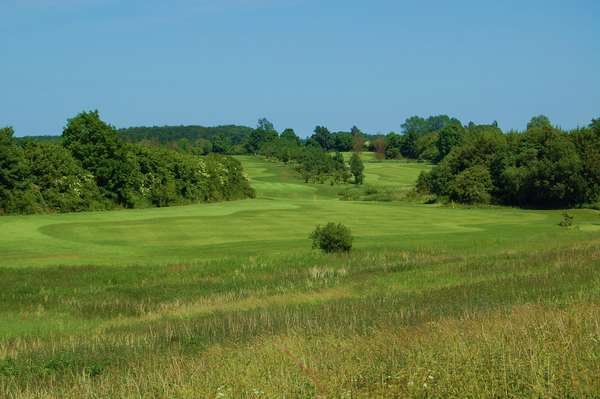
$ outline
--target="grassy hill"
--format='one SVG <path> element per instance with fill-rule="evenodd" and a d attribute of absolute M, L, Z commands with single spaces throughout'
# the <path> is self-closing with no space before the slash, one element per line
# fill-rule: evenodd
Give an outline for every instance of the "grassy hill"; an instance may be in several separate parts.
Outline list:
<path fill-rule="evenodd" d="M 57 215 L 9 216 L 0 219 L 0 397 L 233 397 L 586 397 L 600 391 L 600 326 L 596 321 L 600 315 L 600 213 L 590 210 L 573 210 L 575 228 L 559 228 L 562 212 L 492 207 L 483 208 L 445 207 L 408 202 L 340 201 L 338 186 L 304 184 L 288 166 L 252 157 L 240 157 L 257 193 L 257 199 L 169 208 Z M 366 182 L 374 186 L 407 191 L 426 164 L 366 159 Z M 355 234 L 355 250 L 349 255 L 324 255 L 311 250 L 308 236 L 317 223 L 344 222 Z"/>

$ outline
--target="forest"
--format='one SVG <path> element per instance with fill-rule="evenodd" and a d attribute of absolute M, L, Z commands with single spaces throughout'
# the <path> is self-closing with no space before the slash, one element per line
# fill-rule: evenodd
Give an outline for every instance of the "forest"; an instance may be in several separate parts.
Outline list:
<path fill-rule="evenodd" d="M 586 205 L 598 206 L 600 199 L 600 119 L 593 120 L 589 126 L 569 131 L 564 131 L 552 125 L 546 116 L 533 117 L 524 132 L 509 132 L 504 134 L 494 125 L 483 126 L 471 125 L 464 127 L 458 123 L 450 122 L 436 132 L 410 130 L 413 134 L 400 141 L 398 146 L 386 149 L 386 153 L 400 151 L 411 152 L 415 156 L 433 155 L 433 161 L 438 164 L 429 172 L 423 172 L 416 185 L 420 191 L 435 194 L 440 199 L 462 203 L 497 204 L 542 208 L 561 208 Z M 432 140 L 435 144 L 421 152 L 417 143 L 424 140 Z"/>
<path fill-rule="evenodd" d="M 0 214 L 23 214 L 49 212 L 71 212 L 120 208 L 160 207 L 181 204 L 239 199 L 253 197 L 254 193 L 244 173 L 240 162 L 233 158 L 215 154 L 200 158 L 189 154 L 128 143 L 121 139 L 114 128 L 101 120 L 98 112 L 84 112 L 69 120 L 60 140 L 15 140 L 12 128 L 0 128 Z"/>

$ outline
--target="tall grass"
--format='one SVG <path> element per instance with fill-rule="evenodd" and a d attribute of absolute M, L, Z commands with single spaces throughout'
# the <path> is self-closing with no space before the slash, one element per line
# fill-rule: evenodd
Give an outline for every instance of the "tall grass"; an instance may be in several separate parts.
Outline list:
<path fill-rule="evenodd" d="M 2 314 L 14 313 L 3 326 L 0 344 L 0 397 L 73 397 L 218 398 L 297 397 L 592 397 L 600 391 L 600 318 L 600 244 L 589 243 L 567 248 L 463 257 L 431 251 L 358 252 L 351 255 L 270 256 L 157 267 L 101 268 L 0 269 Z M 21 329 L 28 320 L 47 331 Z M 52 323 L 56 317 L 64 321 L 62 328 Z"/>

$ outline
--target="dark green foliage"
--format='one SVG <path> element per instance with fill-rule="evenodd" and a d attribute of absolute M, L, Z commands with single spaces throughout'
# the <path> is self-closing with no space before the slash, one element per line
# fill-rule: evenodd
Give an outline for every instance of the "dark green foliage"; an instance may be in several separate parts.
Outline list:
<path fill-rule="evenodd" d="M 452 181 L 449 190 L 450 199 L 462 203 L 489 203 L 491 200 L 491 192 L 493 188 L 491 177 L 487 168 L 482 165 L 476 165 L 466 169 L 457 175 Z"/>
<path fill-rule="evenodd" d="M 63 146 L 70 151 L 74 158 L 80 162 L 83 168 L 93 175 L 104 196 L 112 202 L 125 207 L 135 207 L 140 198 L 139 193 L 143 178 L 139 171 L 139 166 L 135 157 L 129 149 L 127 144 L 119 139 L 115 129 L 101 120 L 97 111 L 91 112 L 82 112 L 74 118 L 70 119 L 63 133 Z"/>
<path fill-rule="evenodd" d="M 594 204 L 600 203 L 600 120 L 594 120 L 588 128 L 578 129 L 571 134 L 570 137 L 576 147 L 581 159 L 582 165 L 581 175 L 585 182 L 584 195 L 587 202 Z"/>
<path fill-rule="evenodd" d="M 405 133 L 399 149 L 402 156 L 413 159 L 418 159 L 419 155 L 417 151 L 416 144 L 418 137 L 419 139 L 419 134 L 411 131 L 406 133 Z"/>
<path fill-rule="evenodd" d="M 246 146 L 253 129 L 249 127 L 232 125 L 226 125 L 213 127 L 193 126 L 136 127 L 117 130 L 118 136 L 127 142 L 140 144 L 146 147 L 162 147 L 184 153 L 196 155 L 205 155 L 212 152 L 227 154 L 243 154 L 248 152 Z"/>
<path fill-rule="evenodd" d="M 338 151 L 337 150 L 333 157 L 333 163 L 334 171 L 333 178 L 331 182 L 332 184 L 346 182 L 350 178 L 350 173 L 346 164 L 344 158 L 343 154 Z"/>
<path fill-rule="evenodd" d="M 286 163 L 294 163 L 296 169 L 306 182 L 324 183 L 328 181 L 332 185 L 349 181 L 350 174 L 341 152 L 350 150 L 358 143 L 362 150 L 363 143 L 362 134 L 357 128 L 353 128 L 354 134 L 350 132 L 339 132 L 331 134 L 326 127 L 317 126 L 314 134 L 303 144 L 292 129 L 287 129 L 278 137 L 255 143 L 258 148 L 258 153 L 269 158 L 273 158 Z M 332 157 L 327 151 L 335 149 L 335 153 Z"/>
<path fill-rule="evenodd" d="M 352 133 L 348 132 L 337 132 L 332 135 L 333 137 L 333 149 L 337 151 L 343 152 L 347 152 L 352 150 L 353 146 L 353 137 Z"/>
<path fill-rule="evenodd" d="M 280 137 L 281 139 L 286 141 L 290 143 L 300 145 L 301 143 L 300 139 L 296 134 L 294 130 L 290 128 L 286 128 L 281 134 Z"/>
<path fill-rule="evenodd" d="M 110 208 L 110 204 L 102 195 L 95 181 L 94 175 L 83 169 L 77 161 L 72 157 L 71 153 L 61 146 L 42 142 L 27 142 L 24 147 L 24 154 L 30 166 L 30 177 L 34 187 L 39 194 L 40 205 L 44 211 L 53 212 L 72 212 Z"/>
<path fill-rule="evenodd" d="M 333 184 L 347 181 L 349 177 L 348 171 L 341 154 L 334 155 L 333 157 L 319 147 L 307 146 L 297 153 L 297 170 L 302 176 L 305 182 L 312 182 L 323 183 L 328 180 Z"/>
<path fill-rule="evenodd" d="M 391 132 L 386 136 L 385 141 L 385 157 L 388 159 L 395 159 L 399 157 L 401 153 L 400 149 L 401 149 L 404 140 L 404 136 L 399 135 L 393 132 Z"/>
<path fill-rule="evenodd" d="M 469 136 L 474 136 L 482 134 L 487 133 L 493 132 L 498 134 L 502 134 L 502 130 L 498 127 L 496 122 L 489 124 L 477 124 L 470 122 L 467 126 L 465 130 L 465 134 Z"/>
<path fill-rule="evenodd" d="M 43 141 L 24 140 L 21 147 L 12 136 L 12 128 L 0 129 L 0 213 L 66 212 L 105 209 L 119 207 L 165 206 L 203 201 L 218 201 L 253 197 L 254 193 L 245 176 L 238 160 L 214 154 L 204 158 L 165 149 L 148 141 L 145 146 L 126 143 L 119 138 L 114 128 L 100 120 L 98 112 L 84 112 L 69 121 L 63 135 L 62 146 Z M 192 146 L 188 139 L 182 139 L 180 144 Z"/>
<path fill-rule="evenodd" d="M 249 136 L 245 145 L 247 152 L 253 154 L 257 154 L 263 145 L 275 141 L 278 137 L 278 133 L 274 128 L 272 123 L 265 118 L 263 118 L 258 121 L 257 129 L 256 127 Z"/>
<path fill-rule="evenodd" d="M 448 124 L 443 128 L 439 132 L 437 142 L 437 148 L 438 152 L 436 157 L 436 161 L 440 161 L 455 147 L 461 143 L 463 139 L 465 134 L 465 130 L 460 122 L 454 121 Z"/>
<path fill-rule="evenodd" d="M 2 128 L 0 131 L 0 214 L 9 213 L 30 213 L 38 210 L 38 196 L 33 187 L 29 178 L 29 166 L 25 159 L 23 149 L 18 146 L 16 141 L 13 136 L 14 133 L 12 128 Z"/>
<path fill-rule="evenodd" d="M 62 136 L 51 135 L 47 135 L 45 136 L 31 136 L 19 137 L 15 137 L 16 141 L 20 144 L 33 141 L 34 142 L 41 142 L 49 144 L 62 144 Z"/>
<path fill-rule="evenodd" d="M 436 116 L 431 116 L 427 119 L 416 116 L 408 118 L 402 126 L 403 135 L 399 136 L 393 132 L 386 137 L 386 158 L 396 158 L 400 155 L 407 158 L 412 159 L 426 160 L 434 162 L 438 162 L 448 154 L 452 148 L 460 143 L 464 134 L 464 129 L 459 120 L 450 117 L 446 115 L 440 115 Z"/>
<path fill-rule="evenodd" d="M 549 118 L 544 115 L 534 116 L 528 123 L 527 126 L 527 130 L 536 129 L 545 129 L 552 128 L 551 122 L 550 122 Z"/>
<path fill-rule="evenodd" d="M 431 127 L 427 126 L 427 121 L 423 118 L 417 116 L 413 116 L 406 119 L 406 120 L 402 125 L 402 130 L 405 135 L 412 134 L 423 134 L 431 131 Z"/>
<path fill-rule="evenodd" d="M 271 122 L 266 118 L 260 118 L 257 123 L 257 129 L 255 130 L 260 130 L 268 132 L 274 132 L 276 131 L 272 122 Z"/>
<path fill-rule="evenodd" d="M 229 137 L 222 133 L 218 134 L 211 139 L 212 151 L 216 153 L 226 154 L 231 152 L 232 148 L 232 143 Z"/>
<path fill-rule="evenodd" d="M 354 178 L 355 184 L 362 184 L 364 180 L 364 165 L 358 153 L 353 153 L 350 160 L 350 171 Z"/>
<path fill-rule="evenodd" d="M 353 238 L 350 229 L 340 223 L 337 224 L 330 222 L 322 228 L 319 224 L 311 234 L 309 238 L 313 240 L 313 248 L 318 248 L 327 253 L 343 252 L 347 252 L 351 251 Z"/>
<path fill-rule="evenodd" d="M 438 142 L 439 144 L 440 133 L 436 132 L 430 132 L 422 135 L 418 137 L 415 143 L 416 154 L 418 154 L 418 160 L 421 160 L 433 162 L 437 162 L 442 159 L 439 155 L 439 149 Z"/>
<path fill-rule="evenodd" d="M 206 170 L 205 175 L 207 175 L 210 189 L 209 196 L 204 198 L 205 201 L 236 200 L 236 199 L 255 198 L 255 192 L 250 185 L 246 176 L 243 170 L 242 164 L 236 159 L 228 157 L 211 154 L 204 159 L 206 166 Z"/>
<path fill-rule="evenodd" d="M 314 134 L 312 135 L 310 139 L 320 146 L 323 150 L 327 151 L 333 149 L 334 145 L 334 137 L 326 127 L 322 126 L 316 126 L 314 130 Z"/>
<path fill-rule="evenodd" d="M 504 202 L 512 204 L 542 207 L 564 207 L 579 204 L 585 201 L 585 181 L 582 174 L 583 164 L 575 146 L 566 134 L 548 125 L 534 125 L 523 134 L 515 136 L 512 142 L 510 154 L 505 162 L 508 166 L 504 169 L 500 189 Z"/>
<path fill-rule="evenodd" d="M 244 143 L 253 130 L 251 127 L 232 125 L 225 125 L 223 126 L 210 127 L 198 126 L 178 126 L 146 127 L 132 127 L 118 130 L 117 132 L 120 138 L 128 142 L 134 143 L 138 143 L 145 140 L 158 142 L 161 145 L 166 145 L 173 142 L 178 142 L 183 139 L 187 140 L 191 143 L 196 143 L 199 139 L 208 142 L 215 136 L 222 134 L 229 138 L 233 146 Z"/>
<path fill-rule="evenodd" d="M 419 190 L 467 203 L 484 203 L 493 202 L 512 205 L 556 208 L 596 202 L 600 196 L 600 139 L 592 126 L 568 134 L 552 126 L 545 117 L 535 117 L 528 125 L 528 130 L 521 134 L 513 133 L 504 136 L 496 126 L 469 126 L 460 144 L 454 147 L 449 153 L 432 171 L 421 176 L 416 184 Z"/>
<path fill-rule="evenodd" d="M 270 158 L 274 158 L 286 163 L 290 162 L 290 161 L 299 159 L 300 153 L 305 149 L 301 145 L 294 140 L 290 140 L 286 138 L 280 138 L 263 144 L 260 149 L 260 154 Z"/>
<path fill-rule="evenodd" d="M 245 177 L 240 163 L 236 159 L 215 154 L 211 154 L 206 157 L 197 157 L 162 149 L 149 149 L 137 146 L 135 154 L 140 166 L 140 171 L 144 177 L 140 192 L 143 199 L 151 205 L 160 207 L 197 202 L 210 202 L 254 197 L 254 193 Z"/>

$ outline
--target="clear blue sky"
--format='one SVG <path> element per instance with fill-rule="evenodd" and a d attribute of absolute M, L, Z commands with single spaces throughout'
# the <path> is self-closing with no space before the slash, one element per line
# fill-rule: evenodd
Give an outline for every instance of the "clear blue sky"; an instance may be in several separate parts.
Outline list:
<path fill-rule="evenodd" d="M 587 124 L 592 117 L 600 117 L 600 2 L 595 0 L 447 1 L 313 0 L 0 0 L 0 126 L 12 125 L 18 134 L 60 134 L 67 118 L 85 109 L 99 109 L 103 118 L 118 127 L 137 125 L 192 124 L 214 125 L 234 123 L 254 126 L 258 117 L 267 116 L 279 130 L 291 126 L 304 137 L 319 123 L 338 131 L 356 125 L 370 133 L 396 131 L 407 116 L 446 113 L 464 121 L 489 122 L 497 120 L 502 128 L 523 128 L 530 117 L 542 113 L 564 128 Z"/>

